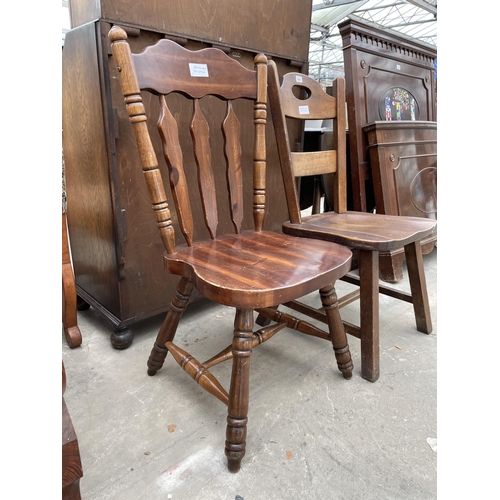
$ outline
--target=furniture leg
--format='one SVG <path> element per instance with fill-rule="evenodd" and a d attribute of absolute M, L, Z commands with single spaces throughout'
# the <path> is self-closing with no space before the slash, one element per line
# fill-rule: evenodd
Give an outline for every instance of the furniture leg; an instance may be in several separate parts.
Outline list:
<path fill-rule="evenodd" d="M 379 336 L 379 255 L 377 251 L 359 250 L 360 299 L 360 327 L 361 349 L 361 359 L 362 377 L 371 382 L 375 382 L 379 377 L 380 371 Z"/>
<path fill-rule="evenodd" d="M 148 375 L 153 376 L 161 368 L 168 353 L 168 349 L 165 346 L 166 342 L 173 341 L 178 325 L 182 315 L 186 309 L 193 291 L 193 284 L 185 278 L 181 278 L 164 321 L 158 334 L 147 363 L 148 369 Z"/>
<path fill-rule="evenodd" d="M 333 284 L 325 287 L 320 290 L 321 301 L 326 315 L 331 340 L 337 361 L 338 367 L 345 379 L 350 379 L 352 376 L 353 365 L 348 344 L 346 332 L 340 315 L 337 295 Z"/>
<path fill-rule="evenodd" d="M 233 360 L 228 409 L 225 450 L 228 461 L 228 470 L 235 473 L 240 469 L 241 461 L 245 454 L 249 400 L 249 378 L 251 349 L 253 334 L 253 309 L 248 309 L 236 310 L 233 343 L 232 348 Z"/>
<path fill-rule="evenodd" d="M 129 327 L 124 327 L 116 326 L 113 331 L 110 337 L 110 341 L 114 349 L 122 350 L 126 349 L 132 344 L 133 340 L 133 334 Z"/>
<path fill-rule="evenodd" d="M 405 252 L 411 292 L 417 328 L 418 331 L 428 334 L 432 333 L 432 325 L 426 281 L 421 245 L 418 241 L 405 246 Z"/>
<path fill-rule="evenodd" d="M 69 247 L 69 241 L 67 231 L 67 226 L 66 215 L 63 211 L 62 216 L 62 306 L 62 321 L 66 340 L 70 348 L 74 348 L 80 346 L 82 342 L 82 337 L 81 332 L 77 324 L 77 301 L 76 288 Z"/>
<path fill-rule="evenodd" d="M 398 251 L 388 252 L 380 252 L 379 257 L 379 265 L 380 277 L 384 282 L 393 283 L 400 281 L 404 278 L 403 265 L 405 258 L 404 252 L 402 249 Z"/>
<path fill-rule="evenodd" d="M 83 299 L 79 296 L 77 294 L 77 310 L 80 311 L 88 310 L 90 308 L 90 304 L 88 303 Z"/>

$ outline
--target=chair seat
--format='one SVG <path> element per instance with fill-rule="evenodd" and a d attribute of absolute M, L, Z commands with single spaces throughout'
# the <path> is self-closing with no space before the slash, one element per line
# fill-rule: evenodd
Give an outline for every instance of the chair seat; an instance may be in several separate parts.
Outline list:
<path fill-rule="evenodd" d="M 420 240 L 432 234 L 436 229 L 437 221 L 431 219 L 359 212 L 349 212 L 343 213 L 326 212 L 301 218 L 302 224 L 294 224 L 287 222 L 283 224 L 283 232 L 290 235 L 326 240 L 358 249 L 383 252 L 399 249 L 410 243 Z"/>
<path fill-rule="evenodd" d="M 334 282 L 350 270 L 352 253 L 345 247 L 324 241 L 293 237 L 276 232 L 264 231 L 260 232 L 244 231 L 240 234 L 226 234 L 215 240 L 196 242 L 196 247 L 178 246 L 175 254 L 164 254 L 167 269 L 174 274 L 183 276 L 193 282 L 196 288 L 206 297 L 218 303 L 239 308 L 253 308 L 268 307 L 289 301 L 317 290 Z"/>

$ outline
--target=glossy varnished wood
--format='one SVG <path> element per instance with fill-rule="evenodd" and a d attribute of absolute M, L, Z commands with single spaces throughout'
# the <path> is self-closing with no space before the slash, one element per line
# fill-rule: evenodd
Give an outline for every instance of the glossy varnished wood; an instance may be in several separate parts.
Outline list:
<path fill-rule="evenodd" d="M 319 292 L 329 330 L 321 336 L 332 344 L 339 370 L 346 379 L 351 377 L 353 366 L 334 286 L 335 282 L 350 270 L 352 253 L 347 247 L 330 242 L 295 237 L 263 229 L 268 195 L 266 183 L 267 59 L 262 53 L 254 57 L 254 69 L 248 70 L 218 49 L 188 50 L 170 40 L 163 40 L 137 54 L 132 54 L 125 31 L 116 26 L 109 33 L 128 116 L 134 131 L 152 209 L 165 250 L 164 256 L 166 271 L 181 278 L 170 308 L 156 339 L 148 361 L 148 375 L 155 375 L 162 366 L 169 351 L 181 368 L 204 389 L 228 407 L 225 449 L 229 471 L 238 472 L 245 452 L 250 390 L 249 385 L 250 359 L 253 348 L 265 341 L 290 324 L 286 319 L 276 318 L 275 324 L 254 331 L 253 311 L 270 308 L 281 301 L 292 301 L 313 291 Z M 208 299 L 236 309 L 232 344 L 203 363 L 174 343 L 176 330 L 194 290 Z M 145 102 L 149 93 L 159 97 L 161 113 L 158 124 L 173 200 L 169 199 L 147 124 L 148 118 Z M 180 137 L 188 133 L 192 138 L 192 151 L 197 167 L 196 176 L 187 175 Z M 232 360 L 230 388 L 227 392 L 209 369 L 225 360 Z M 190 104 L 188 117 L 171 112 L 168 101 L 172 94 L 179 94 Z M 195 231 L 193 199 L 202 206 L 205 231 Z M 213 133 L 222 135 L 223 164 L 213 161 L 217 153 L 212 141 Z M 206 113 L 203 109 L 204 100 L 215 96 L 223 112 Z M 220 218 L 220 194 L 224 190 L 226 194 L 225 204 L 229 206 L 229 220 Z M 254 129 L 253 137 L 243 133 L 242 120 L 252 120 Z M 254 226 L 252 230 L 244 228 L 245 208 L 250 211 Z M 176 214 L 185 243 L 180 242 L 171 215 Z M 237 102 L 242 100 L 250 104 L 237 112 Z M 217 182 L 222 169 L 226 177 L 224 186 Z M 305 334 L 311 334 L 312 326 L 302 325 Z M 249 165 L 252 176 L 245 175 Z"/>
<path fill-rule="evenodd" d="M 286 233 L 306 237 L 313 237 L 328 241 L 332 241 L 355 248 L 376 251 L 388 251 L 396 249 L 401 249 L 407 244 L 417 240 L 421 240 L 433 233 L 436 225 L 435 221 L 410 217 L 404 217 L 358 212 L 348 212 L 342 213 L 326 212 L 303 217 L 301 224 L 284 223 L 283 228 Z"/>
<path fill-rule="evenodd" d="M 350 270 L 350 250 L 345 247 L 333 246 L 327 242 L 317 242 L 313 245 L 305 238 L 291 238 L 280 233 L 264 231 L 260 232 L 246 231 L 239 235 L 225 234 L 214 240 L 202 241 L 191 247 L 177 247 L 177 252 L 172 255 L 165 254 L 166 265 L 171 272 L 188 278 L 207 298 L 222 304 L 242 308 L 268 307 L 310 293 L 338 280 Z M 338 264 L 332 269 L 332 262 Z M 310 278 L 314 271 L 314 281 Z"/>
<path fill-rule="evenodd" d="M 269 98 L 284 184 L 291 219 L 283 224 L 283 233 L 296 236 L 340 243 L 356 251 L 358 255 L 359 278 L 354 281 L 346 276 L 341 278 L 359 285 L 360 313 L 360 325 L 344 323 L 347 332 L 361 339 L 362 363 L 362 376 L 373 382 L 379 378 L 379 293 L 383 293 L 412 302 L 418 330 L 429 334 L 432 330 L 421 250 L 415 250 L 422 240 L 434 234 L 437 221 L 423 218 L 385 214 L 348 211 L 346 202 L 345 95 L 345 83 L 341 76 L 334 81 L 331 95 L 325 93 L 316 81 L 303 75 L 291 73 L 284 74 L 281 81 L 275 64 L 269 60 Z M 322 119 L 331 119 L 333 124 L 333 150 L 318 152 L 293 152 L 287 127 L 291 120 Z M 412 295 L 403 296 L 379 286 L 379 256 L 381 252 L 402 251 L 409 260 L 408 269 Z M 332 211 L 305 216 L 301 213 L 297 181 L 305 174 L 329 174 L 326 197 L 333 207 Z M 327 319 L 324 311 L 315 310 L 296 301 L 286 305 L 297 311 L 326 323 Z M 352 301 L 351 295 L 344 303 Z"/>

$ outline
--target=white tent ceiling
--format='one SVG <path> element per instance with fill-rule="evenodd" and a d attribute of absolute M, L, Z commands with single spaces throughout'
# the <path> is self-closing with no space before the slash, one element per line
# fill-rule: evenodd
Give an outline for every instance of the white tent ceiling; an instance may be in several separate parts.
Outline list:
<path fill-rule="evenodd" d="M 377 25 L 381 28 L 394 31 L 409 37 L 417 39 L 421 42 L 437 47 L 437 0 L 313 0 L 309 55 L 309 73 L 322 83 L 326 83 L 339 74 L 343 74 L 343 62 L 342 41 L 337 26 L 342 21 L 348 17 L 355 17 Z"/>

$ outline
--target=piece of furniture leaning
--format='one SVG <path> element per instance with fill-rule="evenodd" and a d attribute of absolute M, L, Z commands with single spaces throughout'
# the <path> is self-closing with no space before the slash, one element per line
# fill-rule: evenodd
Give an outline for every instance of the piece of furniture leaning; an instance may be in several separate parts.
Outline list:
<path fill-rule="evenodd" d="M 66 386 L 66 377 L 64 363 L 62 365 L 62 461 L 62 500 L 81 500 L 79 483 L 80 479 L 83 475 L 83 470 L 79 450 L 78 440 L 64 399 L 64 394 Z"/>
<path fill-rule="evenodd" d="M 230 471 L 238 471 L 245 452 L 249 399 L 249 379 L 250 357 L 253 348 L 290 324 L 285 314 L 277 323 L 254 332 L 254 310 L 264 312 L 283 299 L 292 300 L 319 289 L 329 328 L 326 334 L 305 322 L 301 327 L 303 333 L 320 336 L 333 345 L 338 367 L 346 379 L 352 376 L 352 363 L 346 336 L 339 313 L 334 283 L 350 269 L 351 252 L 348 248 L 328 242 L 293 237 L 265 229 L 264 220 L 267 199 L 266 180 L 267 57 L 262 54 L 255 56 L 255 69 L 248 69 L 218 49 L 188 50 L 169 40 L 162 40 L 138 54 L 131 54 L 125 30 L 115 25 L 109 34 L 128 114 L 134 130 L 145 179 L 160 235 L 165 247 L 165 267 L 172 274 L 180 277 L 179 284 L 148 360 L 148 375 L 154 375 L 162 366 L 168 352 L 194 380 L 228 407 L 225 451 Z M 177 327 L 194 289 L 211 301 L 236 308 L 232 344 L 205 362 L 199 362 L 173 342 Z M 177 242 L 161 171 L 152 144 L 157 135 L 161 137 L 173 204 L 185 243 Z M 232 358 L 232 374 L 228 392 L 209 370 L 212 366 Z M 152 115 L 151 106 L 154 99 L 159 105 L 158 134 L 150 134 L 146 117 Z M 192 206 L 202 205 L 204 228 L 197 231 L 194 226 Z M 193 154 L 198 168 L 195 176 L 186 175 L 183 160 Z M 241 135 L 243 122 L 253 122 L 254 133 Z M 183 147 L 179 138 L 186 135 L 192 138 L 191 148 Z M 220 150 L 213 147 L 212 136 L 223 137 Z M 217 211 L 218 206 L 230 206 L 229 210 Z"/>
<path fill-rule="evenodd" d="M 413 303 L 417 329 L 425 333 L 431 333 L 432 327 L 420 241 L 432 234 L 435 229 L 436 221 L 417 217 L 404 217 L 363 212 L 346 211 L 345 108 L 345 81 L 340 77 L 334 81 L 331 96 L 324 92 L 318 82 L 304 75 L 289 73 L 283 76 L 281 86 L 276 65 L 269 60 L 269 99 L 291 220 L 282 226 L 285 234 L 340 243 L 358 252 L 359 278 L 351 274 L 340 279 L 359 285 L 360 313 L 360 326 L 345 323 L 347 332 L 361 339 L 362 376 L 373 382 L 379 378 L 379 292 Z M 294 141 L 287 129 L 287 121 L 308 119 L 332 119 L 334 149 L 328 151 L 308 152 L 292 152 L 290 144 Z M 331 211 L 305 216 L 301 214 L 295 180 L 304 175 L 326 175 L 330 176 L 328 199 Z M 407 260 L 411 294 L 403 294 L 384 286 L 379 286 L 378 252 L 394 250 L 403 247 Z M 325 315 L 319 311 L 293 302 L 285 305 L 321 320 Z"/>
<path fill-rule="evenodd" d="M 216 46 L 248 68 L 252 68 L 254 55 L 261 51 L 272 55 L 282 70 L 305 71 L 307 67 L 311 5 L 299 0 L 292 0 L 279 4 L 265 0 L 238 1 L 224 0 L 148 0 L 146 9 L 144 3 L 125 0 L 70 0 L 71 30 L 66 34 L 62 58 L 62 123 L 68 194 L 68 225 L 78 299 L 81 306 L 90 305 L 110 322 L 110 340 L 114 348 L 125 349 L 133 342 L 134 325 L 143 320 L 165 314 L 177 285 L 177 278 L 163 271 L 161 255 L 163 246 L 154 221 L 149 218 L 149 198 L 141 173 L 136 167 L 140 158 L 131 140 L 116 69 L 107 35 L 113 23 L 125 26 L 132 51 L 138 52 L 164 38 L 169 38 L 192 50 Z M 267 222 L 272 230 L 279 230 L 287 212 L 286 201 L 281 191 L 269 200 Z M 195 229 L 203 229 L 203 214 L 198 203 L 193 206 Z M 187 176 L 196 175 L 196 164 L 189 155 L 185 160 Z M 159 140 L 153 144 L 162 169 L 166 169 Z M 181 242 L 182 237 L 175 212 L 171 219 Z M 269 181 L 281 183 L 279 171 L 270 173 Z M 251 133 L 251 122 L 243 122 L 242 133 Z M 270 148 L 267 159 L 277 161 L 277 151 Z M 214 137 L 214 145 L 221 141 L 222 137 Z M 188 143 L 190 136 L 180 139 Z M 200 297 L 195 291 L 193 300 Z"/>
<path fill-rule="evenodd" d="M 77 323 L 77 298 L 73 268 L 71 261 L 70 248 L 67 230 L 67 223 L 66 212 L 67 202 L 65 185 L 64 156 L 62 162 L 62 255 L 62 320 L 65 337 L 69 347 L 74 348 L 80 346 L 82 342 L 82 335 Z"/>
<path fill-rule="evenodd" d="M 363 126 L 367 140 L 377 213 L 437 219 L 437 123 L 430 121 L 377 121 Z M 400 251 L 380 253 L 380 276 L 385 281 L 398 281 L 403 278 L 403 267 L 404 253 Z M 423 255 L 431 252 L 436 245 L 437 235 L 435 234 L 421 241 Z"/>

